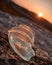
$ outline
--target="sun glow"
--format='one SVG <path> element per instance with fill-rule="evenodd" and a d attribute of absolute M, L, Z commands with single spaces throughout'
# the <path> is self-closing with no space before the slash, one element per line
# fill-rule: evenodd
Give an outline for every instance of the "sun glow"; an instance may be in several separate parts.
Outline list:
<path fill-rule="evenodd" d="M 42 17 L 43 15 L 40 11 L 38 14 L 39 17 Z"/>

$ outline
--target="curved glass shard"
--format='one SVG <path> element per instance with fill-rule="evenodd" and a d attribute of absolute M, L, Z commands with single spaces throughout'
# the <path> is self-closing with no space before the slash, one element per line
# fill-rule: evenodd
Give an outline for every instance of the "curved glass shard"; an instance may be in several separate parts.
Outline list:
<path fill-rule="evenodd" d="M 15 52 L 23 59 L 27 61 L 29 61 L 31 57 L 33 57 L 35 54 L 34 49 L 33 51 L 32 47 L 34 44 L 34 34 L 32 29 L 28 26 L 24 24 L 20 24 L 22 25 L 19 25 L 15 27 L 14 27 L 8 31 L 8 34 L 9 42 Z"/>

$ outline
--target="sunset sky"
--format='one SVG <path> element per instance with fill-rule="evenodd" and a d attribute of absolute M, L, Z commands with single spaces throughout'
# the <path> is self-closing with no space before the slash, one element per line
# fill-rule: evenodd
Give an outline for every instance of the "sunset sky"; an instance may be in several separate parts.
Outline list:
<path fill-rule="evenodd" d="M 52 25 L 52 0 L 12 0 L 16 2 L 15 3 L 25 8 L 38 14 L 41 13 L 43 18 L 47 19 Z"/>

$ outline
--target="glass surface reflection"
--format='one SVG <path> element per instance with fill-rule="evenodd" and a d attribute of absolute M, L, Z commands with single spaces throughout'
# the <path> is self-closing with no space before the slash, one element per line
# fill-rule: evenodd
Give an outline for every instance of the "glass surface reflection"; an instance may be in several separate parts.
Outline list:
<path fill-rule="evenodd" d="M 29 61 L 31 57 L 33 57 L 35 54 L 34 49 L 33 51 L 32 47 L 34 44 L 34 33 L 32 29 L 28 26 L 24 24 L 21 24 L 17 26 L 12 28 L 8 31 L 8 34 L 9 42 L 15 52 L 23 59 L 27 61 Z"/>

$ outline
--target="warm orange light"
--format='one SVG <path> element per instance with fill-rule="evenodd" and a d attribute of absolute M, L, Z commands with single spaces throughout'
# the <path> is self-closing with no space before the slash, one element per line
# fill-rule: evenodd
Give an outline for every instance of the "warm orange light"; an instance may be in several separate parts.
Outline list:
<path fill-rule="evenodd" d="M 38 12 L 38 16 L 41 17 L 44 15 L 40 12 L 39 14 Z"/>

